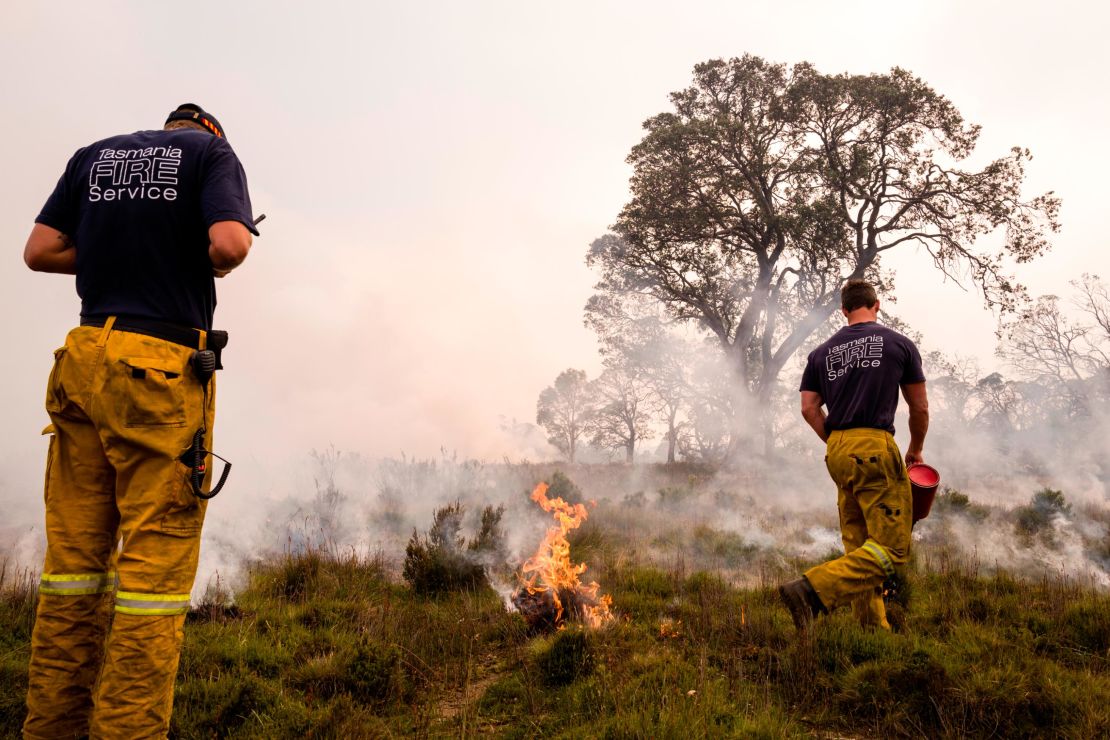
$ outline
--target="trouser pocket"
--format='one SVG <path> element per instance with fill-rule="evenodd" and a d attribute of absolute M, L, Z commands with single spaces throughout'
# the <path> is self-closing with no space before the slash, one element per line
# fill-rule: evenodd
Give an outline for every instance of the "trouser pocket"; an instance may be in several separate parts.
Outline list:
<path fill-rule="evenodd" d="M 160 522 L 161 531 L 168 535 L 178 537 L 191 537 L 199 535 L 203 523 L 207 502 L 193 495 L 190 479 L 190 469 L 179 461 L 175 465 L 175 475 L 167 487 L 167 509 Z"/>
<path fill-rule="evenodd" d="M 56 454 L 56 430 L 54 424 L 51 424 L 42 430 L 42 435 L 49 435 L 43 490 L 44 490 L 44 504 L 48 505 L 50 497 L 51 487 L 51 474 Z"/>
<path fill-rule="evenodd" d="M 185 373 L 186 368 L 179 362 L 164 358 L 150 358 L 129 357 L 120 359 L 120 367 L 115 374 L 117 389 L 116 397 L 125 404 L 124 422 L 127 427 L 180 427 L 186 424 L 185 393 L 185 383 L 189 381 Z"/>
<path fill-rule="evenodd" d="M 61 382 L 61 367 L 68 348 L 64 346 L 54 350 L 54 360 L 48 380 L 44 405 L 47 412 L 59 413 L 66 404 L 68 397 Z"/>
<path fill-rule="evenodd" d="M 892 463 L 893 477 L 899 481 L 905 481 L 907 476 L 907 471 L 903 457 L 895 442 L 893 440 L 888 443 L 888 454 Z"/>

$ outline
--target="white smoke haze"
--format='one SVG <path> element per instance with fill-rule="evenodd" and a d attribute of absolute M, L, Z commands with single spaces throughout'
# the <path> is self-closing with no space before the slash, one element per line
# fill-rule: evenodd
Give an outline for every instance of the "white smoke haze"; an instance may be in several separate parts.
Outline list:
<path fill-rule="evenodd" d="M 809 454 L 778 458 L 774 466 L 758 459 L 722 473 L 697 465 L 622 464 L 486 463 L 447 455 L 428 460 L 398 459 L 373 460 L 332 450 L 308 456 L 294 475 L 268 474 L 276 487 L 237 494 L 208 519 L 196 594 L 200 594 L 218 572 L 223 583 L 236 585 L 250 562 L 312 547 L 384 556 L 399 572 L 405 544 L 415 529 L 423 535 L 438 508 L 459 500 L 466 510 L 463 532 L 474 532 L 483 506 L 504 506 L 503 526 L 509 565 L 516 568 L 534 552 L 552 520 L 527 498 L 534 484 L 562 470 L 591 503 L 588 528 L 628 558 L 665 567 L 714 571 L 740 585 L 770 585 L 788 575 L 801 561 L 831 557 L 841 550 L 833 488 L 814 444 Z M 1024 578 L 1062 577 L 1099 588 L 1110 588 L 1110 522 L 1105 491 L 1088 474 L 1030 475 L 1006 467 L 1009 458 L 991 447 L 988 440 L 964 440 L 981 446 L 967 455 L 975 467 L 963 469 L 937 449 L 931 459 L 945 474 L 945 486 L 959 489 L 971 499 L 971 512 L 938 506 L 933 516 L 915 525 L 919 567 L 925 567 L 942 553 L 975 563 L 984 573 L 1002 571 Z M 1049 513 L 1044 529 L 1028 536 L 1018 531 L 1018 517 L 1035 492 L 1049 485 L 1062 490 L 1071 508 L 1067 513 Z M 518 584 L 494 578 L 494 586 L 505 598 Z"/>
<path fill-rule="evenodd" d="M 425 533 L 437 508 L 459 501 L 465 507 L 464 532 L 474 532 L 483 507 L 504 505 L 503 527 L 510 566 L 517 567 L 535 551 L 552 519 L 527 498 L 534 484 L 563 470 L 593 505 L 587 525 L 630 558 L 667 567 L 714 571 L 740 585 L 771 585 L 790 573 L 800 560 L 830 557 L 841 549 L 835 503 L 835 489 L 824 470 L 817 439 L 807 451 L 769 463 L 758 458 L 722 473 L 691 464 L 580 464 L 468 461 L 446 453 L 435 459 L 373 459 L 333 448 L 282 461 L 245 460 L 236 465 L 236 483 L 209 504 L 194 599 L 216 584 L 233 592 L 242 586 L 252 563 L 312 549 L 383 556 L 399 573 L 405 545 L 414 530 Z M 1092 462 L 1075 474 L 1064 465 L 1054 474 L 1027 475 L 985 438 L 970 438 L 925 450 L 944 477 L 944 483 L 967 494 L 980 516 L 938 508 L 931 517 L 917 524 L 914 535 L 923 567 L 940 551 L 979 564 L 984 572 L 1000 570 L 1025 578 L 1060 576 L 1110 589 L 1110 514 Z M 25 515 L 20 524 L 10 523 L 0 531 L 0 558 L 34 572 L 43 555 L 42 526 Z M 1062 490 L 1072 510 L 1051 515 L 1046 529 L 1029 538 L 1016 531 L 1017 514 L 1035 492 L 1047 486 Z M 494 584 L 504 597 L 518 584 L 496 580 Z"/>
<path fill-rule="evenodd" d="M 926 552 L 956 553 L 966 560 L 979 566 L 984 573 L 999 571 L 1030 579 L 1060 578 L 1076 583 L 1103 589 L 1110 587 L 1110 561 L 1106 556 L 1106 545 L 1110 532 L 1110 522 L 1090 519 L 1082 521 L 1059 515 L 1052 518 L 1045 533 L 1051 538 L 1039 537 L 1027 541 L 1015 534 L 1013 518 L 1006 509 L 992 509 L 985 519 L 960 515 L 942 515 L 919 522 L 915 530 L 915 541 L 926 545 Z"/>

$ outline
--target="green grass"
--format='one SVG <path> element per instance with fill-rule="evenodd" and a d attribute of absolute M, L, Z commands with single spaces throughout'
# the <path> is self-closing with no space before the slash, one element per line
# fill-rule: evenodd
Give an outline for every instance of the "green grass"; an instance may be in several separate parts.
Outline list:
<path fill-rule="evenodd" d="M 30 655 L 30 635 L 34 620 L 36 582 L 29 573 L 23 571 L 12 573 L 7 562 L 0 562 L 0 734 L 18 738 L 25 714 L 24 700 L 27 689 L 27 666 Z"/>
<path fill-rule="evenodd" d="M 1025 582 L 1003 574 L 986 576 L 952 559 L 928 559 L 933 570 L 912 574 L 907 609 L 896 634 L 860 629 L 844 610 L 818 622 L 811 640 L 800 643 L 773 587 L 737 588 L 722 573 L 655 568 L 614 551 L 601 523 L 592 521 L 577 547 L 598 557 L 589 572 L 612 597 L 617 620 L 596 632 L 573 627 L 553 635 L 535 634 L 488 589 L 422 597 L 414 593 L 379 560 L 313 552 L 255 564 L 234 603 L 218 591 L 189 615 L 177 689 L 171 737 L 188 738 L 466 736 L 648 738 L 735 737 L 1094 737 L 1110 735 L 1110 597 L 1060 579 Z M 34 585 L 24 576 L 5 579 L 0 609 L 0 736 L 15 736 L 22 720 Z"/>

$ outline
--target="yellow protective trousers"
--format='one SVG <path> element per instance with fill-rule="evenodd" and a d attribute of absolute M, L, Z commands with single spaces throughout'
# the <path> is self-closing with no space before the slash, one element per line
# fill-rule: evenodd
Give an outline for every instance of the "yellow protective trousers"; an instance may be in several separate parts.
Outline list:
<path fill-rule="evenodd" d="M 882 584 L 908 557 L 911 538 L 912 514 L 912 493 L 903 459 L 892 435 L 883 430 L 859 428 L 832 432 L 828 439 L 826 462 L 828 470 L 838 489 L 838 505 L 845 555 L 809 570 L 804 574 L 828 610 L 849 602 L 861 624 L 890 629 L 882 597 Z"/>
<path fill-rule="evenodd" d="M 23 730 L 25 738 L 151 738 L 167 736 L 184 622 L 197 565 L 205 502 L 192 495 L 188 466 L 179 461 L 199 428 L 211 430 L 214 414 L 214 378 L 210 383 L 207 407 L 203 387 L 189 366 L 193 349 L 149 336 L 113 329 L 113 318 L 102 327 L 83 326 L 72 330 L 56 354 L 45 401 L 51 420 L 45 487 L 47 548 L 32 639 L 27 716 Z"/>

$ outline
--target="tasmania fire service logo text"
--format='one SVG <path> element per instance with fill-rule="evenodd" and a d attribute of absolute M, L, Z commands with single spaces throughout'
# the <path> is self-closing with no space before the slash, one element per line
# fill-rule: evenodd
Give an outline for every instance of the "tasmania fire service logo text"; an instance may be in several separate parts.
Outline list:
<path fill-rule="evenodd" d="M 103 149 L 90 169 L 88 201 L 93 202 L 123 200 L 161 200 L 172 201 L 177 199 L 178 174 L 181 162 L 182 150 L 176 147 L 148 147 L 144 149 Z"/>
<path fill-rule="evenodd" d="M 880 366 L 883 350 L 883 337 L 879 335 L 872 335 L 854 340 L 831 348 L 826 359 L 826 366 L 827 376 L 830 381 L 838 379 L 847 373 L 849 369 L 857 367 L 868 368 Z"/>

